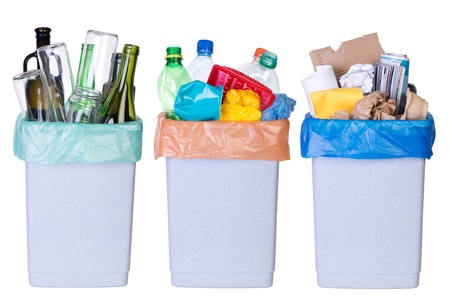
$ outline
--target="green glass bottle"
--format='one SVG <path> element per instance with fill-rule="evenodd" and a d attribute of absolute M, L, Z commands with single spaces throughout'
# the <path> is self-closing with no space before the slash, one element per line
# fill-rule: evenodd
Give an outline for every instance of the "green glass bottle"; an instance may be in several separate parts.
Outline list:
<path fill-rule="evenodd" d="M 112 55 L 111 62 L 111 67 L 109 76 L 108 80 L 109 81 L 104 84 L 103 85 L 101 102 L 103 103 L 106 99 L 113 88 L 113 87 L 118 76 L 119 71 L 121 62 L 122 60 L 122 54 L 121 52 L 117 52 Z"/>
<path fill-rule="evenodd" d="M 174 103 L 180 86 L 192 81 L 182 62 L 181 48 L 176 46 L 171 46 L 166 48 L 166 63 L 157 80 L 157 92 L 166 118 L 176 120 L 182 120 L 174 113 Z"/>
<path fill-rule="evenodd" d="M 94 48 L 94 44 L 87 44 L 85 56 L 83 59 L 84 45 L 82 43 L 82 53 L 80 59 L 80 63 L 78 68 L 78 72 L 77 76 L 76 85 L 78 87 L 95 88 L 94 72 L 93 55 Z"/>
<path fill-rule="evenodd" d="M 139 47 L 135 45 L 125 44 L 122 53 L 122 63 L 121 61 L 118 77 L 111 91 L 103 103 L 98 111 L 96 123 L 121 123 L 136 120 L 136 115 L 134 101 L 134 79 L 136 66 L 139 53 Z"/>

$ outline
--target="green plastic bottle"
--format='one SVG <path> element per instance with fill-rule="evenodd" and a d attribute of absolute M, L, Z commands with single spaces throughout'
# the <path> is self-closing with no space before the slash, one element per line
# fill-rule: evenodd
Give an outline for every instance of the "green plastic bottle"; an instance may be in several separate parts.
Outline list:
<path fill-rule="evenodd" d="M 191 78 L 182 63 L 181 47 L 173 46 L 166 47 L 166 64 L 161 72 L 157 81 L 157 91 L 162 108 L 166 118 L 176 120 L 182 120 L 174 113 L 174 105 L 177 94 L 180 87 L 185 84 L 191 82 Z"/>
<path fill-rule="evenodd" d="M 117 80 L 116 80 L 112 89 L 98 111 L 96 123 L 121 123 L 136 120 L 136 116 L 134 100 L 134 79 L 136 66 L 139 53 L 139 47 L 135 45 L 125 44 L 122 53 L 122 60 L 121 62 Z"/>

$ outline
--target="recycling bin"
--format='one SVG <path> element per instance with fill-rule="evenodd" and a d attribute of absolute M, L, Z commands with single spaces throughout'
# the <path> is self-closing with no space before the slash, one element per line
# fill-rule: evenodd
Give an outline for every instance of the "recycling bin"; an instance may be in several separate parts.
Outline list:
<path fill-rule="evenodd" d="M 28 258 L 29 284 L 36 287 L 117 287 L 127 285 L 130 262 L 136 162 L 140 160 L 142 147 L 142 120 L 117 124 L 85 124 L 57 122 L 31 122 L 23 120 L 20 115 L 16 122 L 14 138 L 14 152 L 18 158 L 25 161 L 26 187 L 27 252 Z"/>
<path fill-rule="evenodd" d="M 289 123 L 287 119 L 263 122 L 177 121 L 166 119 L 160 113 L 155 136 L 155 158 L 166 157 L 166 170 L 171 282 L 174 287 L 244 288 L 272 287 L 275 267 L 276 239 L 276 220 L 278 188 L 279 162 L 290 159 L 288 141 Z"/>
<path fill-rule="evenodd" d="M 301 157 L 312 159 L 315 250 L 315 258 L 318 286 L 328 288 L 414 288 L 418 286 L 421 266 L 425 161 L 432 156 L 432 148 L 435 137 L 435 129 L 433 117 L 428 113 L 426 120 L 333 120 L 312 118 L 310 114 L 306 115 L 301 128 Z"/>

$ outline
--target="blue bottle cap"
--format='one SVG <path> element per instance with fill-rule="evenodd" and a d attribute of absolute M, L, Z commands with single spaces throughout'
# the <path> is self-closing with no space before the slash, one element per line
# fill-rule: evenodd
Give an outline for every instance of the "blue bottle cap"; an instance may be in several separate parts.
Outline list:
<path fill-rule="evenodd" d="M 197 44 L 197 52 L 209 53 L 213 53 L 213 42 L 209 40 L 199 40 Z"/>

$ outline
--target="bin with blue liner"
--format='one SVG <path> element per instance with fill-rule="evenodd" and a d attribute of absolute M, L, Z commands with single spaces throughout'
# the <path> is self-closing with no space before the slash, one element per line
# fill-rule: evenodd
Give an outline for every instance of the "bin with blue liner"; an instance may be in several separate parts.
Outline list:
<path fill-rule="evenodd" d="M 418 286 L 421 267 L 423 211 L 425 163 L 433 154 L 432 149 L 436 134 L 433 116 L 428 112 L 426 120 L 333 120 L 313 118 L 308 112 L 302 122 L 300 138 L 301 156 L 312 160 L 315 250 L 315 260 L 318 286 L 328 288 L 414 288 Z"/>

